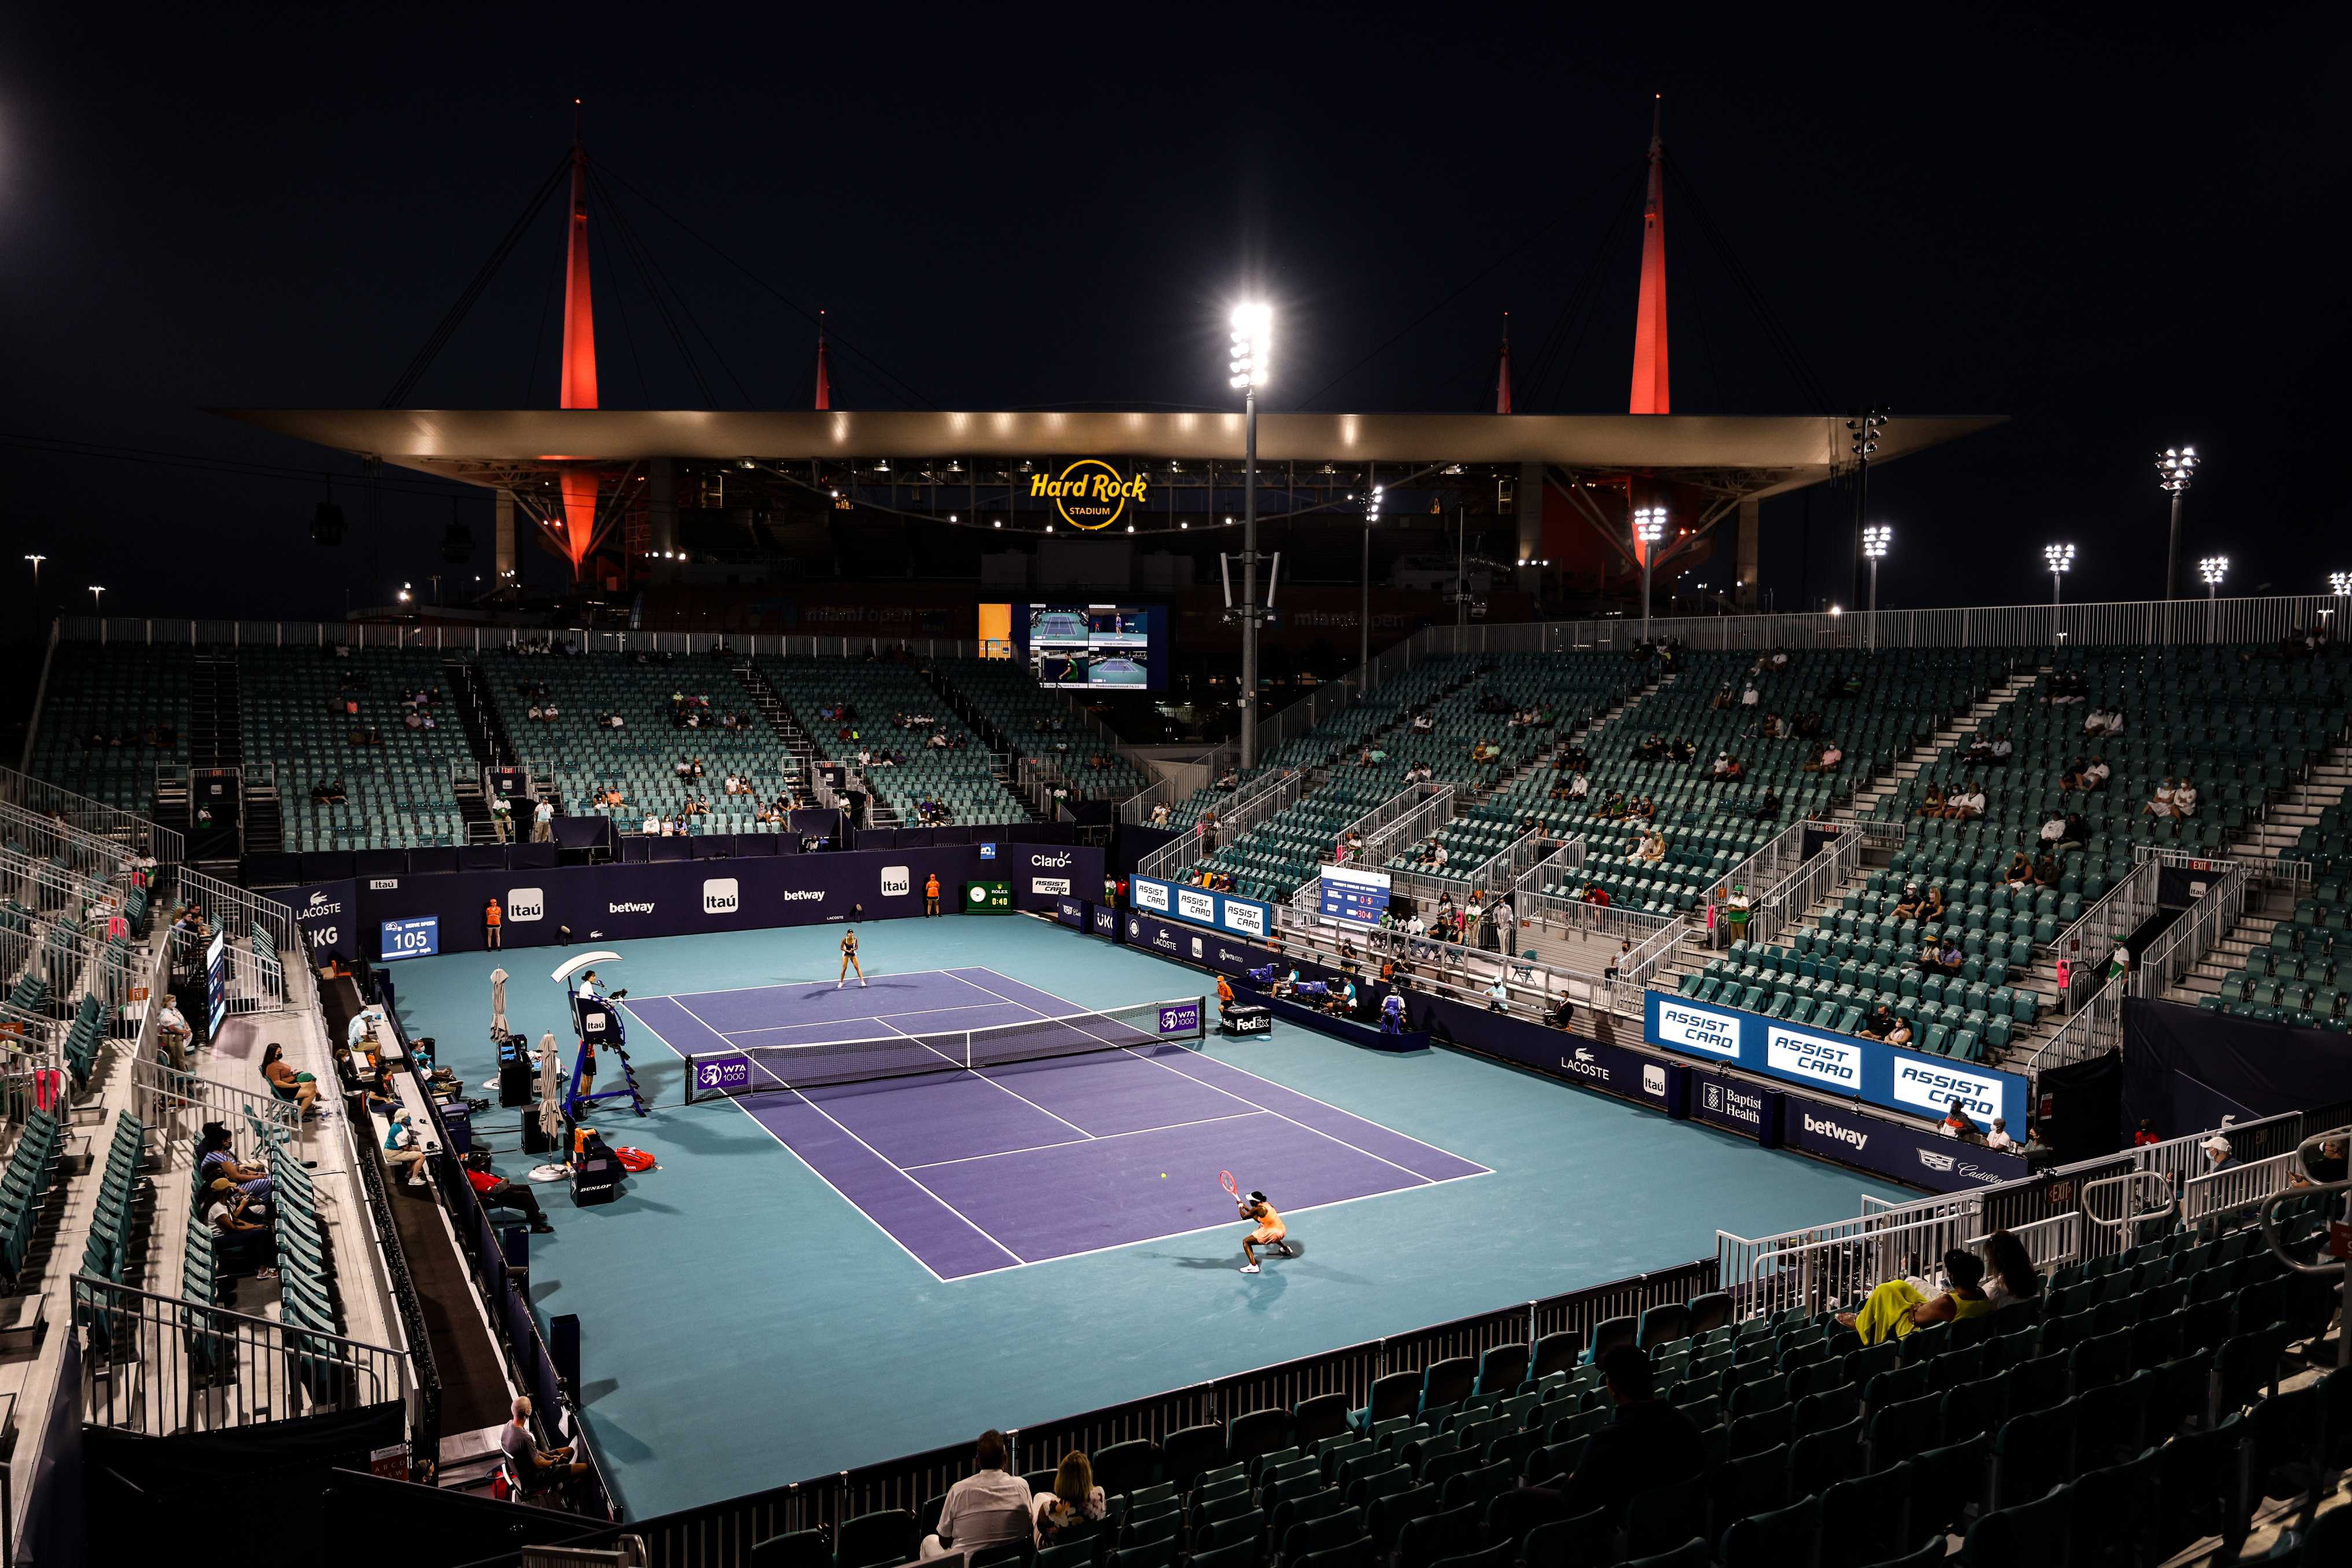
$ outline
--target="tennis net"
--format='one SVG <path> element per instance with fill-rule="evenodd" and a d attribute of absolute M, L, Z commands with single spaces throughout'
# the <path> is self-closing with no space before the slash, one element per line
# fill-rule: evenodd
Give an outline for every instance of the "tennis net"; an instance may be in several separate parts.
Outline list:
<path fill-rule="evenodd" d="M 973 1069 L 1074 1055 L 1201 1039 L 1204 1032 L 1205 997 L 1190 997 L 1025 1021 L 978 1029 L 896 1035 L 789 1046 L 745 1047 L 687 1056 L 686 1097 L 688 1103 L 709 1099 L 803 1089 L 913 1075 Z"/>

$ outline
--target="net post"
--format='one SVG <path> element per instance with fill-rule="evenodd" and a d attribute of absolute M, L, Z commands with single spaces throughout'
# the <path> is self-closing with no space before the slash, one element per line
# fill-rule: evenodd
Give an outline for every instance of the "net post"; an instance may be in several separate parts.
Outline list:
<path fill-rule="evenodd" d="M 688 1053 L 684 1058 L 683 1104 L 690 1105 L 695 1102 L 694 1089 L 697 1079 L 695 1071 L 696 1057 Z"/>
<path fill-rule="evenodd" d="M 1204 1043 L 1208 1030 L 1207 1020 L 1209 1014 L 1209 998 L 1204 994 L 1194 998 L 1196 1025 L 1193 1039 Z"/>

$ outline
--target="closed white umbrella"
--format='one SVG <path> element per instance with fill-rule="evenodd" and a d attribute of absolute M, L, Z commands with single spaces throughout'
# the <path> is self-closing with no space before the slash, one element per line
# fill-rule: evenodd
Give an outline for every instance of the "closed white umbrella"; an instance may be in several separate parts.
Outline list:
<path fill-rule="evenodd" d="M 539 1101 L 536 1113 L 542 1131 L 552 1141 L 561 1139 L 563 1127 L 564 1079 L 556 1037 L 551 1031 L 544 1034 L 535 1052 L 539 1064 Z M 534 1168 L 528 1173 L 532 1181 L 548 1182 L 562 1179 L 566 1173 L 562 1163 L 549 1163 Z"/>
<path fill-rule="evenodd" d="M 494 1036 L 502 1037 L 509 1029 L 506 1008 L 506 985 L 509 977 L 507 972 L 500 968 L 493 971 L 491 977 L 492 999 L 492 1028 Z"/>

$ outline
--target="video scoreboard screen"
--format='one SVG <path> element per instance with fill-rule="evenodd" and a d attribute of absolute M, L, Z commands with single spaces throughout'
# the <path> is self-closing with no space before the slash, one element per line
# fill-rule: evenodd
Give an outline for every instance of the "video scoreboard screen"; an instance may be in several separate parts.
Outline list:
<path fill-rule="evenodd" d="M 1013 630 L 1022 639 L 1022 653 L 1038 684 L 1051 688 L 1160 689 L 1165 689 L 1166 610 L 1157 606 L 1031 604 L 1014 617 Z"/>

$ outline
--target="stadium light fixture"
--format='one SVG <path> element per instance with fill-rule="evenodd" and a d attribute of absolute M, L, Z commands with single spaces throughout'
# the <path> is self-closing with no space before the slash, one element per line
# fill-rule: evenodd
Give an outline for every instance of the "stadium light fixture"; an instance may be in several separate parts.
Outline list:
<path fill-rule="evenodd" d="M 2343 572 L 2331 573 L 2329 579 L 2331 594 L 2338 597 L 2352 596 L 2352 573 Z"/>
<path fill-rule="evenodd" d="M 2071 543 L 2053 543 L 2045 546 L 2042 552 L 2046 568 L 2052 574 L 2053 582 L 2053 607 L 2063 601 L 2063 575 L 2070 571 L 2076 556 L 2076 547 Z"/>
<path fill-rule="evenodd" d="M 2193 447 L 2168 447 L 2156 457 L 2155 466 L 2159 478 L 2159 488 L 2169 495 L 2170 521 L 2167 560 L 2166 599 L 2177 598 L 2181 550 L 2181 524 L 2183 500 L 2201 462 Z"/>
<path fill-rule="evenodd" d="M 44 554 L 37 553 L 28 553 L 22 557 L 32 564 L 33 590 L 36 603 L 37 604 L 38 591 L 38 580 L 41 563 L 48 558 Z"/>
<path fill-rule="evenodd" d="M 2230 563 L 2226 556 L 2216 555 L 2203 558 L 2199 564 L 2200 579 L 2209 588 L 2209 602 L 2216 598 L 2219 587 L 2225 578 Z"/>
<path fill-rule="evenodd" d="M 1643 631 L 1642 640 L 1645 645 L 1650 639 L 1652 573 L 1656 545 L 1664 537 L 1667 518 L 1666 510 L 1662 506 L 1636 508 L 1633 514 L 1634 534 L 1641 542 Z"/>
<path fill-rule="evenodd" d="M 89 591 L 93 595 L 94 611 L 98 609 L 102 604 L 101 596 L 107 589 L 102 585 L 90 585 Z"/>
<path fill-rule="evenodd" d="M 1258 629 L 1262 612 L 1257 601 L 1257 515 L 1255 490 L 1257 424 L 1256 395 L 1268 380 L 1271 323 L 1271 308 L 1260 301 L 1244 301 L 1233 309 L 1229 386 L 1243 394 L 1244 402 L 1244 537 L 1241 557 L 1244 567 L 1244 596 L 1240 609 L 1243 634 L 1241 698 L 1241 764 L 1244 771 L 1255 765 L 1258 671 Z"/>

